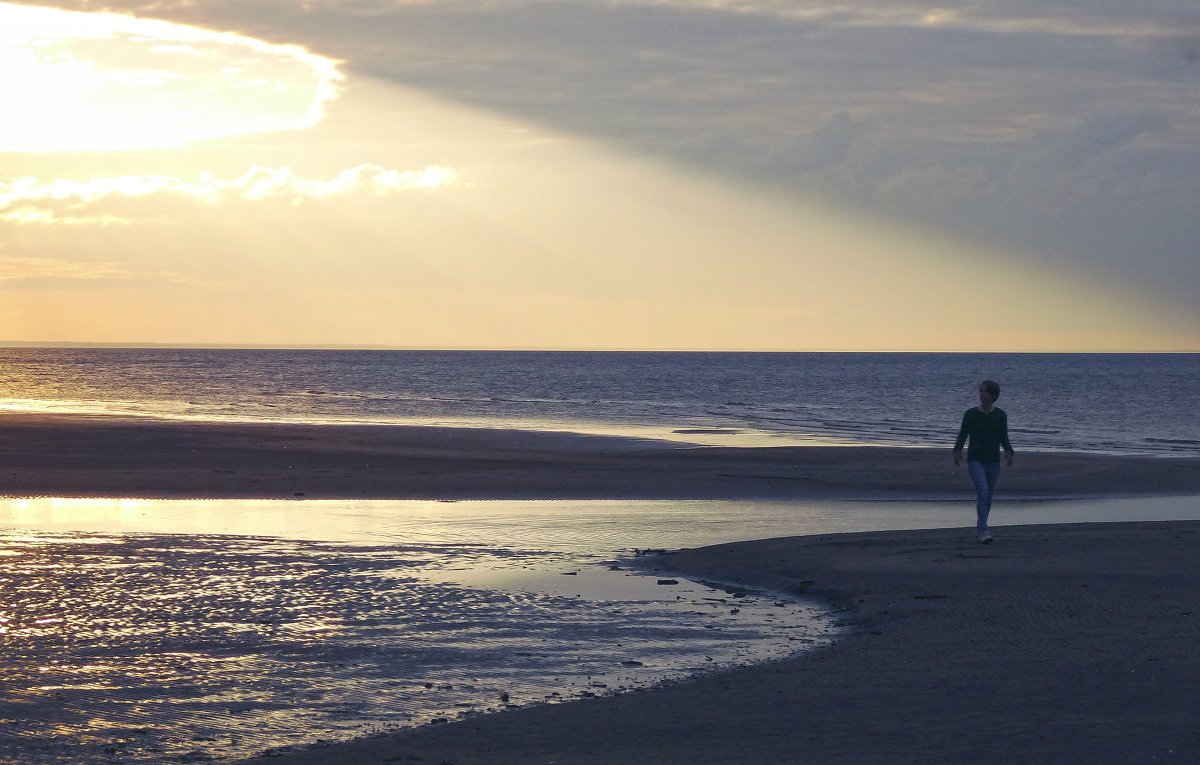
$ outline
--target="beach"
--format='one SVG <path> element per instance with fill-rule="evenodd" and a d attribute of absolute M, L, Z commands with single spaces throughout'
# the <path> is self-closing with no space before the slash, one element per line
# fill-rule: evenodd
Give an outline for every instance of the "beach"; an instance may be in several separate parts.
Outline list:
<path fill-rule="evenodd" d="M 92 416 L 4 413 L 0 420 L 0 495 L 92 497 L 474 499 L 939 499 L 962 498 L 969 481 L 964 468 L 954 468 L 949 449 L 849 446 L 722 447 L 681 442 L 540 431 L 396 426 L 229 423 Z M 1021 451 L 1015 468 L 1005 472 L 1001 491 L 1006 498 L 1067 498 L 1200 493 L 1200 457 L 1167 458 Z"/>
<path fill-rule="evenodd" d="M 562 704 L 536 705 L 332 745 L 275 751 L 261 762 L 599 763 L 1190 762 L 1200 760 L 1200 737 L 1193 722 L 1200 707 L 1200 663 L 1194 653 L 1200 631 L 1200 521 L 1002 526 L 995 545 L 981 546 L 970 539 L 968 507 L 962 528 L 807 536 L 725 544 L 646 557 L 643 562 L 660 573 L 771 590 L 820 603 L 843 628 L 833 644 L 785 659 L 648 690 Z M 0 494 L 15 496 L 469 499 L 610 499 L 833 498 L 847 501 L 919 498 L 971 500 L 966 472 L 952 466 L 948 449 L 849 447 L 733 448 L 545 432 L 429 428 L 202 423 L 6 413 L 0 436 Z M 1002 480 L 1001 497 L 1083 498 L 1200 495 L 1200 465 L 1195 458 L 1151 458 L 1022 452 Z"/>
<path fill-rule="evenodd" d="M 1194 650 L 1200 635 L 1200 522 L 1007 527 L 993 546 L 974 545 L 961 530 L 890 532 L 748 542 L 680 552 L 659 561 L 667 570 L 784 590 L 825 601 L 847 628 L 836 644 L 786 659 L 640 693 L 521 710 L 258 760 L 263 763 L 412 762 L 498 765 L 636 763 L 1121 763 L 1196 762 L 1199 758 L 1200 663 Z"/>

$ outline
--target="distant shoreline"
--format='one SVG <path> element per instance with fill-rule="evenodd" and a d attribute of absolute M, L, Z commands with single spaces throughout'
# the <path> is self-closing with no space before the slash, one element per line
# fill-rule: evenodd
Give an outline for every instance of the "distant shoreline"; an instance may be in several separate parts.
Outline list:
<path fill-rule="evenodd" d="M 0 412 L 0 496 L 30 496 L 293 499 L 960 499 L 971 494 L 965 470 L 952 465 L 949 448 L 822 446 L 721 447 L 634 438 L 534 431 L 389 425 L 322 425 L 173 421 L 126 417 Z M 1016 466 L 1002 476 L 998 497 L 1049 499 L 1200 494 L 1200 457 L 1125 457 L 1076 453 L 1018 452 Z"/>

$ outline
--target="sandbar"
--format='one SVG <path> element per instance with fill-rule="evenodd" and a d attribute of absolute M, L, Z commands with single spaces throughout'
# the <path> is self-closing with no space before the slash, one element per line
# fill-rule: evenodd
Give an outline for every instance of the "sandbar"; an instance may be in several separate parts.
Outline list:
<path fill-rule="evenodd" d="M 699 446 L 676 442 L 555 432 L 383 425 L 326 425 L 201 422 L 52 414 L 0 413 L 0 496 L 27 496 L 281 499 L 299 497 L 326 499 L 960 499 L 970 486 L 965 469 L 952 466 L 949 448 L 779 446 L 775 447 Z M 1200 457 L 1169 458 L 1023 451 L 1002 479 L 1002 494 L 1009 499 L 1200 494 Z"/>

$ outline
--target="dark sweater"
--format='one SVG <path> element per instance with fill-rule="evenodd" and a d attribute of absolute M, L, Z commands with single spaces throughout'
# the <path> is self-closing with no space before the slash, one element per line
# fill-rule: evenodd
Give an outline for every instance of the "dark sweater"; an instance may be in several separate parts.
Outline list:
<path fill-rule="evenodd" d="M 999 462 L 1001 446 L 1007 452 L 1013 451 L 1008 435 L 1007 416 L 1004 410 L 994 407 L 987 414 L 977 407 L 968 410 L 963 414 L 962 422 L 954 448 L 959 451 L 970 437 L 967 461 L 992 462 Z"/>

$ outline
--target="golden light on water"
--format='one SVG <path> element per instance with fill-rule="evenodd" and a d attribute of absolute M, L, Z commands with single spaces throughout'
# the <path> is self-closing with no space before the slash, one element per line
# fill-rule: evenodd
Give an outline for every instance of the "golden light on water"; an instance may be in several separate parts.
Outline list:
<path fill-rule="evenodd" d="M 0 79 L 0 107 L 8 117 L 0 122 L 0 151 L 40 152 L 175 147 L 194 141 L 256 132 L 307 128 L 321 119 L 342 78 L 334 61 L 293 45 L 274 45 L 248 37 L 165 22 L 107 13 L 83 13 L 2 3 L 0 7 L 0 71 L 22 73 Z"/>

